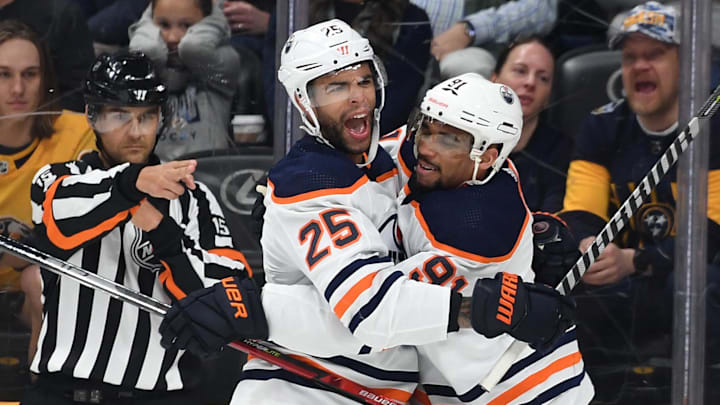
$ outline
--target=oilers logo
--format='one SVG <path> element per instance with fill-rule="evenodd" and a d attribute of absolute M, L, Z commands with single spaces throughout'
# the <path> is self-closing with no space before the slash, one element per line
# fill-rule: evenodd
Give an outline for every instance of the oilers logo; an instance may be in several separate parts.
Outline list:
<path fill-rule="evenodd" d="M 650 203 L 642 206 L 638 214 L 639 222 L 637 226 L 640 233 L 645 239 L 657 241 L 665 238 L 674 234 L 674 210 L 668 204 L 654 203 Z"/>
<path fill-rule="evenodd" d="M 513 94 L 508 87 L 503 85 L 504 86 L 501 86 L 499 90 L 502 97 L 507 104 L 513 104 L 514 100 Z"/>

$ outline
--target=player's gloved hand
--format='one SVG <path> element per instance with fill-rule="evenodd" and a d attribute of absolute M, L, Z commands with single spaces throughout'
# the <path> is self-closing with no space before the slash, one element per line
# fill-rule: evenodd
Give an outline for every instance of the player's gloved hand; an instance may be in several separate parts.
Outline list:
<path fill-rule="evenodd" d="M 264 216 L 266 209 L 264 205 L 264 199 L 267 192 L 267 177 L 264 177 L 258 181 L 255 188 L 257 195 L 251 213 L 251 230 L 256 236 L 258 241 L 260 241 L 262 234 L 262 230 L 264 222 Z"/>
<path fill-rule="evenodd" d="M 235 340 L 244 338 L 259 339 L 268 339 L 268 327 L 263 308 L 259 289 L 251 279 L 234 276 L 224 278 L 213 286 L 195 291 L 174 304 L 164 317 L 159 329 L 162 336 L 161 345 L 167 349 L 185 349 L 199 356 L 206 356 L 221 349 L 224 345 Z"/>
<path fill-rule="evenodd" d="M 534 212 L 533 217 L 533 241 L 534 249 L 532 267 L 536 275 L 535 281 L 552 286 L 557 286 L 570 269 L 577 261 L 581 255 L 578 242 L 571 233 L 566 223 L 553 214 L 542 212 Z"/>
<path fill-rule="evenodd" d="M 523 282 L 521 277 L 511 273 L 499 273 L 493 278 L 484 278 L 477 281 L 474 287 L 471 310 L 471 323 L 475 331 L 489 338 L 493 338 L 503 333 L 507 333 L 517 339 L 528 343 L 536 350 L 545 351 L 551 348 L 555 343 L 574 322 L 575 303 L 571 298 L 560 295 L 556 290 L 544 285 Z"/>

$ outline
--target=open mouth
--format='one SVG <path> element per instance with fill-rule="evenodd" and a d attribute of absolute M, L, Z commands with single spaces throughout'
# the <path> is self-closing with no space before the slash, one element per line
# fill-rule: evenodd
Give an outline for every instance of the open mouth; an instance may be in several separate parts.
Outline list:
<path fill-rule="evenodd" d="M 439 168 L 423 159 L 419 159 L 416 166 L 416 171 L 420 174 L 428 174 L 434 172 L 438 172 Z"/>
<path fill-rule="evenodd" d="M 656 83 L 649 81 L 638 81 L 635 85 L 635 92 L 639 94 L 649 94 L 655 91 L 657 87 Z"/>
<path fill-rule="evenodd" d="M 366 111 L 365 113 L 360 113 L 353 115 L 344 122 L 344 127 L 351 137 L 359 140 L 367 138 L 369 135 L 370 124 L 369 121 L 369 115 Z"/>

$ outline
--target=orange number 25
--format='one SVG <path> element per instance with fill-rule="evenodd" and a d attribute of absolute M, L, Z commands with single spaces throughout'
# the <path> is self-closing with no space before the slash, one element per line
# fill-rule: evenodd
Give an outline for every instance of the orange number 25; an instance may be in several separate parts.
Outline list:
<path fill-rule="evenodd" d="M 306 255 L 306 262 L 310 270 L 311 270 L 321 261 L 332 254 L 332 246 L 328 246 L 321 248 L 319 245 L 325 231 L 328 232 L 332 241 L 332 244 L 335 248 L 342 249 L 347 247 L 358 241 L 361 234 L 356 224 L 349 218 L 342 219 L 341 217 L 345 216 L 349 217 L 348 211 L 344 209 L 337 209 L 333 208 L 321 212 L 319 216 L 321 220 L 315 219 L 311 220 L 301 228 L 298 237 L 300 244 L 303 245 L 309 242 L 308 251 Z"/>

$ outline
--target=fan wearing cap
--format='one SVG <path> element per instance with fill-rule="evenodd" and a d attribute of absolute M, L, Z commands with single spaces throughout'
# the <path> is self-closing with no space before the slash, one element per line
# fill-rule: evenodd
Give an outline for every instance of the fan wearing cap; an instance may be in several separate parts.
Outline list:
<path fill-rule="evenodd" d="M 88 121 L 96 133 L 99 152 L 92 152 L 75 161 L 46 165 L 37 172 L 31 189 L 34 229 L 31 240 L 36 248 L 165 303 L 175 302 L 226 277 L 243 292 L 250 317 L 264 325 L 264 316 L 255 316 L 252 300 L 254 285 L 248 277 L 251 273 L 242 254 L 234 250 L 219 204 L 206 186 L 193 180 L 195 161 L 180 161 L 161 164 L 153 152 L 162 118 L 161 108 L 167 94 L 150 60 L 141 53 L 100 54 L 90 69 L 83 86 Z M 201 381 L 202 369 L 196 356 L 183 351 L 163 349 L 158 329 L 161 319 L 52 273 L 42 271 L 44 312 L 42 329 L 31 371 L 38 376 L 37 384 L 28 392 L 23 404 L 111 403 L 116 404 L 197 404 L 191 390 Z M 261 332 L 252 337 L 265 337 Z"/>
<path fill-rule="evenodd" d="M 679 14 L 673 7 L 650 1 L 633 8 L 623 22 L 621 30 L 610 39 L 610 47 L 621 51 L 621 71 L 625 98 L 598 108 L 587 118 L 577 138 L 575 151 L 569 169 L 562 215 L 580 241 L 580 249 L 586 249 L 608 219 L 626 199 L 678 134 L 679 38 Z M 672 167 L 638 211 L 626 230 L 611 243 L 584 275 L 583 281 L 592 292 L 595 286 L 605 287 L 603 295 L 584 305 L 584 301 L 579 299 L 580 315 L 589 318 L 585 323 L 591 330 L 584 336 L 586 344 L 617 345 L 623 347 L 628 330 L 637 331 L 631 338 L 634 345 L 646 345 L 648 339 L 669 333 L 672 298 L 667 293 L 671 288 L 676 227 L 677 172 Z M 715 137 L 710 137 L 711 151 L 708 178 L 708 262 L 712 262 L 720 250 L 720 146 Z M 718 279 L 714 264 L 708 274 L 711 282 Z M 709 127 L 714 131 L 720 128 L 715 118 Z"/>

